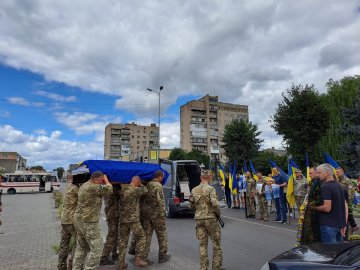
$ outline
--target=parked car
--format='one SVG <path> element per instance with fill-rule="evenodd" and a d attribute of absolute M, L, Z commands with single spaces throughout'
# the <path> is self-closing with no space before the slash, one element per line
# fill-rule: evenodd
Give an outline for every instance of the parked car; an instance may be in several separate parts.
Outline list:
<path fill-rule="evenodd" d="M 165 170 L 169 173 L 169 177 L 167 181 L 163 187 L 164 189 L 166 209 L 166 216 L 170 218 L 178 214 L 193 213 L 189 207 L 189 199 L 191 191 L 193 188 L 200 184 L 201 168 L 196 160 L 179 160 L 175 161 L 167 160 L 160 159 L 159 165 Z M 219 182 L 220 181 L 215 180 L 211 185 L 216 189 L 218 195 L 218 199 L 221 200 L 224 198 L 224 194 Z"/>
<path fill-rule="evenodd" d="M 262 267 L 261 270 L 310 270 L 314 269 L 319 270 L 327 270 L 335 269 L 340 270 L 344 269 L 351 270 L 360 269 L 360 241 L 355 241 L 353 242 L 348 242 L 332 244 L 323 244 L 321 243 L 296 247 L 289 250 L 283 253 L 271 260 Z"/>

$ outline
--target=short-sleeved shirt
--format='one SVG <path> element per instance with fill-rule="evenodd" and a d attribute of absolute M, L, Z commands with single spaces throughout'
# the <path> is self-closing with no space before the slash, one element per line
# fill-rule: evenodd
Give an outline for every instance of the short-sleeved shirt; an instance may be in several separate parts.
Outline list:
<path fill-rule="evenodd" d="M 329 181 L 322 184 L 321 189 L 321 196 L 322 200 L 331 200 L 331 209 L 329 213 L 323 212 L 319 212 L 319 223 L 323 225 L 340 228 L 344 227 L 346 225 L 346 221 L 345 202 L 346 195 L 344 190 L 340 184 L 334 180 L 335 181 Z"/>
<path fill-rule="evenodd" d="M 286 180 L 285 177 L 280 174 L 276 175 L 275 175 L 271 178 L 273 178 L 275 182 L 275 184 L 280 185 L 287 182 L 287 178 Z M 281 188 L 280 186 L 280 190 L 283 190 L 284 189 L 283 185 Z"/>

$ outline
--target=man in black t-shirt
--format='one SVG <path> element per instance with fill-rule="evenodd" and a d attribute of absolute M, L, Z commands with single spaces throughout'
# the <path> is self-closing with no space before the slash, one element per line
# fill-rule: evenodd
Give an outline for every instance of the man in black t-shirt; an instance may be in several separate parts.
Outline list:
<path fill-rule="evenodd" d="M 321 237 L 321 242 L 325 243 L 342 242 L 345 235 L 347 219 L 348 219 L 348 207 L 346 201 L 346 192 L 337 181 L 334 180 L 334 174 L 333 167 L 326 163 L 317 167 L 318 176 L 323 183 L 321 187 L 321 198 L 323 202 L 322 205 L 313 207 L 313 209 L 319 212 L 319 218 Z"/>

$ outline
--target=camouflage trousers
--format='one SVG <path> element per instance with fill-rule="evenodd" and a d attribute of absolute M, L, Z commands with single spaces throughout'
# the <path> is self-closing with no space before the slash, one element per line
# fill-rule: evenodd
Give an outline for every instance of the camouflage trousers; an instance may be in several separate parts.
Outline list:
<path fill-rule="evenodd" d="M 98 268 L 103 247 L 103 241 L 102 241 L 100 228 L 98 223 L 89 223 L 83 222 L 75 218 L 74 223 L 75 228 L 77 235 L 77 242 L 74 260 L 73 263 L 73 270 L 90 270 Z M 87 261 L 85 260 L 88 255 Z"/>
<path fill-rule="evenodd" d="M 212 270 L 220 270 L 222 265 L 222 260 L 221 237 L 221 232 L 220 227 L 216 219 L 205 219 L 201 220 L 201 219 L 196 220 L 196 236 L 200 243 L 199 247 L 200 257 L 200 270 L 207 270 L 209 265 L 208 254 L 208 242 L 209 236 L 213 244 L 213 249 Z"/>
<path fill-rule="evenodd" d="M 262 195 L 257 197 L 258 198 L 259 208 L 259 213 L 260 217 L 264 218 L 268 218 L 269 217 L 268 206 L 268 202 Z"/>
<path fill-rule="evenodd" d="M 144 253 L 146 242 L 146 236 L 142 226 L 140 222 L 133 222 L 129 223 L 120 223 L 119 228 L 119 265 L 124 265 L 125 263 L 125 256 L 128 243 L 129 239 L 130 232 L 132 233 L 136 243 L 135 254 L 140 257 L 144 259 Z"/>
<path fill-rule="evenodd" d="M 168 251 L 167 234 L 166 226 L 165 224 L 165 220 L 162 221 L 158 219 L 141 218 L 141 224 L 144 230 L 146 237 L 146 243 L 144 252 L 144 256 L 143 260 L 147 258 L 150 252 L 150 249 L 152 238 L 153 233 L 155 229 L 155 231 L 158 241 L 159 250 L 159 254 L 158 255 L 159 259 L 166 255 Z M 135 250 L 136 243 L 136 239 L 133 235 L 131 242 L 131 246 L 130 246 L 129 250 L 136 253 Z"/>
<path fill-rule="evenodd" d="M 297 209 L 300 214 L 300 208 L 302 205 L 305 199 L 305 197 L 299 196 L 295 196 L 295 201 L 297 208 Z"/>
<path fill-rule="evenodd" d="M 255 197 L 253 196 L 248 196 L 247 194 L 246 199 L 246 203 L 247 211 L 248 215 L 254 215 L 256 214 L 255 203 Z"/>
<path fill-rule="evenodd" d="M 108 231 L 107 235 L 102 254 L 102 257 L 108 257 L 111 252 L 113 256 L 116 254 L 118 245 L 118 232 L 119 222 L 119 218 L 116 218 L 112 219 L 108 219 L 107 222 L 108 227 Z"/>
<path fill-rule="evenodd" d="M 67 270 L 67 260 L 70 250 L 69 251 L 70 241 L 72 237 L 76 242 L 76 234 L 75 229 L 73 224 L 61 224 L 62 228 L 61 232 L 59 250 L 58 263 L 58 267 L 57 265 L 58 270 Z M 74 259 L 75 247 L 71 250 L 72 257 L 72 261 Z"/>

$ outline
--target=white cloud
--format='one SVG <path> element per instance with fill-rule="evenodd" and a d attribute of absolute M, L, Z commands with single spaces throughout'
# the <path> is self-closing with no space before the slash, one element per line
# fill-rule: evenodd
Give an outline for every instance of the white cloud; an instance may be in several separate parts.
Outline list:
<path fill-rule="evenodd" d="M 51 93 L 46 91 L 40 90 L 38 90 L 33 93 L 40 96 L 43 96 L 56 101 L 61 102 L 74 102 L 76 101 L 76 97 L 74 96 L 65 96 L 54 93 Z"/>
<path fill-rule="evenodd" d="M 56 120 L 75 132 L 78 135 L 83 135 L 94 134 L 96 141 L 104 141 L 104 133 L 106 125 L 110 123 L 120 123 L 120 117 L 105 116 L 101 116 L 96 114 L 88 113 L 76 112 L 72 113 L 64 112 L 56 112 L 54 115 Z"/>
<path fill-rule="evenodd" d="M 160 129 L 160 138 L 161 148 L 166 149 L 171 149 L 175 147 L 180 147 L 180 124 L 179 122 L 175 122 L 171 123 L 166 122 L 161 124 Z"/>
<path fill-rule="evenodd" d="M 0 125 L 0 149 L 3 151 L 13 151 L 17 152 L 28 161 L 28 166 L 40 165 L 49 170 L 62 166 L 62 167 L 67 168 L 70 163 L 76 163 L 85 160 L 90 159 L 103 158 L 103 142 L 91 142 L 85 143 L 77 142 L 61 139 L 61 131 L 53 131 L 50 136 L 39 134 L 27 134 L 9 125 Z M 11 145 L 11 149 L 9 149 L 9 145 Z"/>
<path fill-rule="evenodd" d="M 44 103 L 40 102 L 31 102 L 25 99 L 26 98 L 18 97 L 8 97 L 7 100 L 9 103 L 17 105 L 25 106 L 29 106 L 40 107 L 44 106 Z"/>

